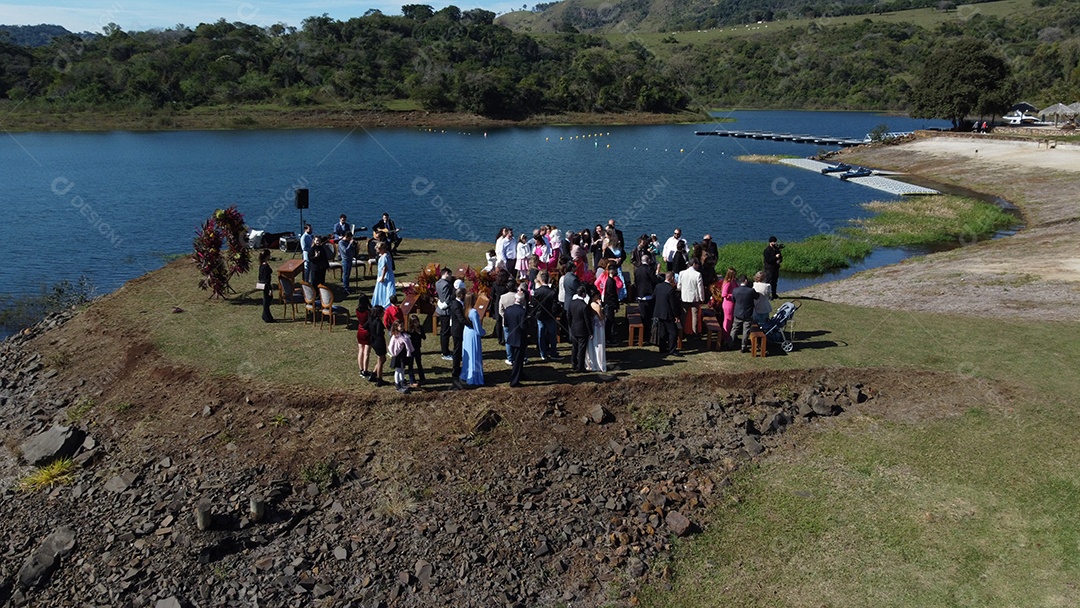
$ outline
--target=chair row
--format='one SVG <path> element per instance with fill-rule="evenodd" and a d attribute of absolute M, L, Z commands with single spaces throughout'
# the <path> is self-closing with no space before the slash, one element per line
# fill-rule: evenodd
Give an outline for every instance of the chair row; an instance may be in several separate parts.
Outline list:
<path fill-rule="evenodd" d="M 280 300 L 283 305 L 283 317 L 288 311 L 288 307 L 292 305 L 292 321 L 296 320 L 297 305 L 303 303 L 305 307 L 305 324 L 310 314 L 313 327 L 317 321 L 320 329 L 324 320 L 329 317 L 329 329 L 333 329 L 336 322 L 336 315 L 344 315 L 348 323 L 348 311 L 339 305 L 335 310 L 333 290 L 322 283 L 316 287 L 304 281 L 295 282 L 289 278 L 279 275 Z"/>

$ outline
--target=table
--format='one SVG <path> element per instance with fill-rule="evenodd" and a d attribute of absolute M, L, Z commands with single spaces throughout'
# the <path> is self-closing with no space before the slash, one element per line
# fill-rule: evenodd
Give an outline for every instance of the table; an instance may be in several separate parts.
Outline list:
<path fill-rule="evenodd" d="M 278 277 L 284 277 L 293 282 L 296 282 L 295 275 L 303 271 L 304 259 L 294 259 L 284 262 L 278 269 Z"/>

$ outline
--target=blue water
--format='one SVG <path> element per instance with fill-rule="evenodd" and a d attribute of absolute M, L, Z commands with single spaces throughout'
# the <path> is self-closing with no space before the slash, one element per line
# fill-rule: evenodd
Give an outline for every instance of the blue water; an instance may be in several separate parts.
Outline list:
<path fill-rule="evenodd" d="M 747 153 L 813 155 L 818 149 L 814 145 L 696 136 L 693 131 L 710 128 L 762 129 L 860 138 L 883 122 L 893 131 L 948 126 L 944 123 L 862 113 L 737 111 L 734 123 L 660 126 L 550 127 L 460 131 L 387 129 L 202 132 L 136 132 L 12 134 L 0 140 L 0 191 L 5 192 L 0 240 L 8 245 L 12 261 L 0 269 L 0 291 L 17 294 L 38 291 L 41 286 L 86 275 L 103 294 L 163 264 L 164 255 L 189 252 L 196 227 L 217 208 L 237 204 L 251 226 L 277 232 L 298 229 L 301 215 L 293 207 L 293 190 L 303 186 L 311 191 L 311 208 L 303 215 L 319 232 L 328 233 L 341 212 L 357 224 L 370 225 L 386 210 L 403 229 L 402 237 L 494 241 L 498 227 L 511 224 L 520 233 L 546 222 L 577 231 L 614 218 L 627 237 L 652 231 L 664 238 L 678 225 L 692 241 L 709 232 L 718 243 L 775 236 L 788 241 L 832 230 L 861 215 L 860 202 L 890 198 L 883 193 L 785 166 L 740 163 L 733 157 Z"/>

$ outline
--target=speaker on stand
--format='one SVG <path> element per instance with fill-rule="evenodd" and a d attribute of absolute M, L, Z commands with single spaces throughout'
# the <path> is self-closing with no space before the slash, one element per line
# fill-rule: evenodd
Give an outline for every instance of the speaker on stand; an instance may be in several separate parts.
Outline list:
<path fill-rule="evenodd" d="M 300 212 L 300 229 L 298 233 L 299 235 L 303 235 L 304 229 L 303 210 L 308 209 L 309 207 L 309 190 L 305 188 L 295 190 L 295 206 Z"/>

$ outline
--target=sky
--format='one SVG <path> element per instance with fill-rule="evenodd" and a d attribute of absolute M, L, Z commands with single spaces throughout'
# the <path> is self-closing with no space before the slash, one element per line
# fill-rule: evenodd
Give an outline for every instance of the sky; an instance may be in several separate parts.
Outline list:
<path fill-rule="evenodd" d="M 305 18 L 326 13 L 332 18 L 342 20 L 361 16 L 369 9 L 377 9 L 388 15 L 398 15 L 403 4 L 427 4 L 437 9 L 453 4 L 464 10 L 482 8 L 499 14 L 521 8 L 523 4 L 505 0 L 477 0 L 470 2 L 407 0 L 369 0 L 362 2 L 339 0 L 299 0 L 294 2 L 273 0 L 52 0 L 48 2 L 22 1 L 0 2 L 0 24 L 11 25 L 56 24 L 75 32 L 89 31 L 99 33 L 110 23 L 117 23 L 124 31 L 140 31 L 158 28 L 168 28 L 183 24 L 192 28 L 201 23 L 211 23 L 221 19 L 265 26 L 280 23 L 299 27 Z M 531 0 L 533 4 L 541 0 Z"/>

